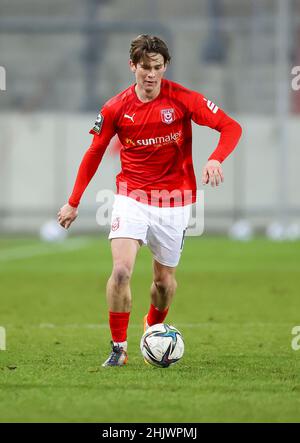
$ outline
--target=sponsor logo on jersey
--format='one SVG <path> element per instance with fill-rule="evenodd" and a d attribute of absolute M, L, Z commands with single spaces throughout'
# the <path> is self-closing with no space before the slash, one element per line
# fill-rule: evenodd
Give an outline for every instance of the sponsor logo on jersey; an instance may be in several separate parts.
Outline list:
<path fill-rule="evenodd" d="M 101 131 L 104 119 L 103 115 L 100 112 L 97 117 L 93 127 L 92 130 L 93 131 L 99 135 Z"/>
<path fill-rule="evenodd" d="M 129 138 L 126 138 L 125 141 L 126 145 L 136 146 L 135 145 L 135 144 L 133 140 Z"/>
<path fill-rule="evenodd" d="M 207 106 L 214 114 L 216 114 L 219 108 L 219 107 L 212 102 L 213 101 L 208 100 L 205 98 L 204 97 L 205 102 L 206 100 Z"/>
<path fill-rule="evenodd" d="M 175 133 L 170 133 L 169 135 L 165 136 L 159 136 L 154 138 L 142 139 L 137 140 L 136 144 L 139 146 L 147 146 L 156 144 L 159 145 L 167 144 L 173 142 L 175 142 L 179 140 L 182 134 L 182 131 L 179 131 Z"/>
<path fill-rule="evenodd" d="M 175 113 L 173 108 L 168 108 L 170 109 L 165 109 L 161 110 L 161 118 L 164 123 L 171 124 L 175 119 Z"/>

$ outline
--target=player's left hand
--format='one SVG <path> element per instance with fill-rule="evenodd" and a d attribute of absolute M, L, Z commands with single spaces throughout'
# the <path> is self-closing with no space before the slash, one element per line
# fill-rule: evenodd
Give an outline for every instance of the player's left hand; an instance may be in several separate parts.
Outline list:
<path fill-rule="evenodd" d="M 212 187 L 217 186 L 224 181 L 224 178 L 220 162 L 216 160 L 209 160 L 203 169 L 202 174 L 202 184 L 204 185 L 210 183 Z"/>

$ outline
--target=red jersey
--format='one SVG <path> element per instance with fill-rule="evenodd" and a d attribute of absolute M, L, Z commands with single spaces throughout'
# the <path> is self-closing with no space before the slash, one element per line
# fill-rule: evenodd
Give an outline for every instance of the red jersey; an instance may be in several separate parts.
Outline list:
<path fill-rule="evenodd" d="M 236 146 L 241 134 L 241 128 L 239 124 L 228 116 L 216 105 L 199 93 L 188 89 L 174 82 L 162 79 L 160 94 L 153 100 L 145 103 L 140 101 L 135 92 L 135 84 L 108 101 L 102 108 L 94 126 L 90 131 L 94 136 L 92 144 L 82 160 L 72 194 L 69 200 L 69 204 L 74 207 L 78 206 L 83 193 L 98 167 L 111 138 L 117 133 L 122 146 L 120 151 L 121 171 L 116 177 L 117 193 L 127 195 L 145 203 L 160 206 L 175 206 L 189 204 L 195 202 L 196 194 L 196 182 L 192 160 L 192 122 L 215 129 L 221 133 L 220 139 L 217 147 L 209 158 L 222 162 Z"/>

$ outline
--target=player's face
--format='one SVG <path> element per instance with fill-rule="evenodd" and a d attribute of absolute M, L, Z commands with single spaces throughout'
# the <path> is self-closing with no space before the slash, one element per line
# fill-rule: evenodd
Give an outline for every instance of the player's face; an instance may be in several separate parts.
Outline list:
<path fill-rule="evenodd" d="M 147 95 L 151 95 L 156 93 L 160 89 L 161 81 L 165 72 L 167 67 L 164 63 L 164 59 L 162 55 L 154 53 L 150 53 L 148 59 L 140 62 L 135 65 L 130 60 L 130 66 L 132 71 L 135 75 L 137 85 L 139 89 L 145 91 Z"/>

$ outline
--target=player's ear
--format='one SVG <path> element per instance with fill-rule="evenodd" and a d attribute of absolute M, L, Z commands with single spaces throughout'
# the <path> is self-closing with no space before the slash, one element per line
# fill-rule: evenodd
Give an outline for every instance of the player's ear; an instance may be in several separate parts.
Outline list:
<path fill-rule="evenodd" d="M 129 61 L 129 66 L 132 72 L 135 73 L 136 71 L 136 65 L 133 63 L 131 59 Z"/>
<path fill-rule="evenodd" d="M 164 64 L 165 72 L 170 64 L 170 60 L 164 60 Z"/>

